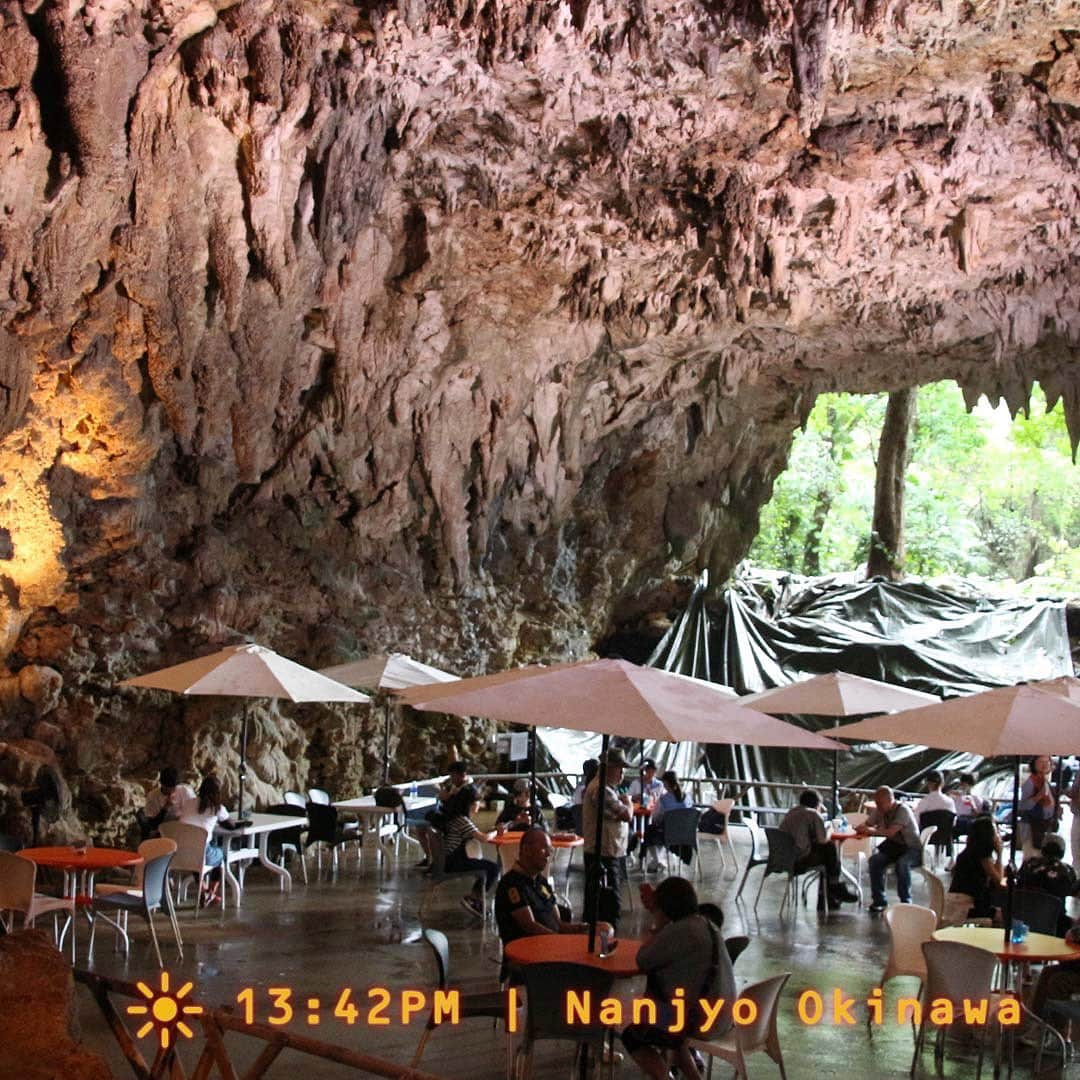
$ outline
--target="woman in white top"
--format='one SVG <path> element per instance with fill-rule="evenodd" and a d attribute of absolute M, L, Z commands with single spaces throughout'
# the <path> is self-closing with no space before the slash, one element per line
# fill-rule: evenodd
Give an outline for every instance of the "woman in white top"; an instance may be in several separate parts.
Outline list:
<path fill-rule="evenodd" d="M 214 839 L 213 834 L 216 825 L 228 821 L 229 815 L 221 800 L 220 783 L 215 775 L 211 774 L 204 778 L 199 788 L 198 795 L 185 801 L 182 810 L 180 821 L 184 823 L 198 826 L 207 832 L 207 846 L 204 858 L 207 866 L 214 867 L 220 866 L 223 860 L 223 849 Z"/>

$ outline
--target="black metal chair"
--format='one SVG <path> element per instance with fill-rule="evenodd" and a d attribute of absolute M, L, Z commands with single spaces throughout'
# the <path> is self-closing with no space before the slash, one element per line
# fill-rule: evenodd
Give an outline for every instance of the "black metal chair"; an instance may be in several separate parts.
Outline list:
<path fill-rule="evenodd" d="M 700 860 L 698 856 L 697 828 L 702 813 L 696 807 L 665 811 L 661 823 L 663 830 L 663 844 L 666 853 L 667 873 L 671 876 L 671 857 L 673 853 L 682 858 L 684 852 L 689 851 L 691 865 L 700 875 Z"/>
<path fill-rule="evenodd" d="M 956 818 L 955 812 L 944 810 L 934 810 L 925 812 L 919 815 L 919 831 L 932 827 L 937 831 L 929 837 L 927 844 L 935 848 L 935 857 L 934 861 L 936 865 L 942 849 L 948 858 L 952 860 L 954 849 L 954 830 Z"/>
<path fill-rule="evenodd" d="M 338 867 L 337 849 L 345 843 L 362 841 L 362 835 L 356 823 L 341 823 L 338 819 L 338 812 L 335 807 L 312 802 L 308 802 L 306 809 L 309 824 L 305 841 L 305 849 L 315 844 L 321 845 L 316 849 L 317 871 L 321 871 L 321 850 L 324 845 L 331 850 L 332 871 L 336 872 Z"/>
<path fill-rule="evenodd" d="M 466 878 L 472 880 L 478 877 L 482 879 L 481 887 L 482 921 L 485 941 L 488 918 L 488 894 L 483 879 L 483 872 L 476 869 L 454 870 L 446 870 L 445 836 L 440 829 L 432 828 L 429 836 L 431 865 L 426 876 L 427 888 L 419 906 L 418 919 L 422 923 L 425 917 L 427 905 L 439 887 L 455 879 Z"/>
<path fill-rule="evenodd" d="M 750 941 L 749 937 L 745 936 L 733 936 L 724 939 L 725 948 L 727 952 L 732 965 L 734 965 L 740 955 L 749 947 Z"/>
<path fill-rule="evenodd" d="M 1016 889 L 1014 893 L 1012 917 L 1026 923 L 1031 931 L 1059 937 L 1059 924 L 1065 909 L 1064 900 L 1049 893 L 1031 889 Z M 992 893 L 991 904 L 1004 912 L 1007 900 L 1007 888 L 998 886 Z"/>
<path fill-rule="evenodd" d="M 576 1042 L 579 1055 L 592 1048 L 600 1061 L 613 1029 L 599 1020 L 599 1010 L 594 1009 L 588 1023 L 575 1021 L 567 1015 L 566 994 L 569 989 L 581 994 L 589 992 L 594 1003 L 610 996 L 614 980 L 612 974 L 587 965 L 561 962 L 526 964 L 521 969 L 525 983 L 527 1004 L 524 1038 L 517 1056 L 524 1059 L 522 1072 L 513 1071 L 510 1075 L 521 1075 L 523 1080 L 531 1078 L 532 1052 L 536 1042 L 542 1040 L 568 1040 Z M 610 1077 L 614 1075 L 614 1053 L 608 1056 Z"/>
<path fill-rule="evenodd" d="M 297 826 L 293 828 L 277 830 L 269 834 L 267 846 L 269 859 L 282 865 L 287 854 L 296 854 L 300 858 L 304 883 L 308 884 L 308 876 L 303 835 L 306 830 L 304 826 Z M 264 809 L 264 813 L 288 817 L 299 817 L 298 808 L 295 804 L 281 803 L 272 805 Z"/>
<path fill-rule="evenodd" d="M 461 987 L 456 987 L 458 994 L 458 1020 L 481 1017 L 506 1021 L 507 995 L 500 989 L 485 991 L 467 991 Z M 436 965 L 437 988 L 445 993 L 449 987 L 449 948 L 447 936 L 438 930 L 423 929 L 421 933 L 424 941 L 431 949 Z M 433 1007 L 410 1066 L 416 1068 L 419 1064 L 429 1038 L 437 1025 L 435 1005 Z M 507 1045 L 507 1076 L 512 1074 L 513 1060 L 508 1038 Z"/>

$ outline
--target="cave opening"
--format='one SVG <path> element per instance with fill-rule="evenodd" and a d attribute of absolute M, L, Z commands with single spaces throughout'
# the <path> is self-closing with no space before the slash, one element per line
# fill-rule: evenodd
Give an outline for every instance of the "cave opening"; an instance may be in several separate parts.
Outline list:
<path fill-rule="evenodd" d="M 1075 595 L 1080 577 L 1080 499 L 1063 409 L 1048 408 L 1046 394 L 1035 384 L 1028 409 L 1012 417 L 1006 404 L 981 399 L 969 413 L 957 384 L 948 380 L 919 387 L 911 419 L 903 486 L 901 576 L 925 578 L 958 577 L 1034 595 Z M 803 575 L 859 573 L 869 556 L 883 425 L 889 394 L 823 393 L 791 445 L 787 469 L 775 479 L 771 500 L 762 508 L 758 531 L 747 557 L 752 565 Z"/>

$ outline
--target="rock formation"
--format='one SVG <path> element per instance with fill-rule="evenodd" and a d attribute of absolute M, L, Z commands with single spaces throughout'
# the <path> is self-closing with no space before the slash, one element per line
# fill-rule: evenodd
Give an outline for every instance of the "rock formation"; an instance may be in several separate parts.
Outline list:
<path fill-rule="evenodd" d="M 1063 404 L 1080 439 L 1077 234 L 1080 77 L 1076 5 L 1062 0 L 840 0 L 620 0 L 486 4 L 417 0 L 0 0 L 0 476 L 0 577 L 9 688 L 0 738 L 35 738 L 59 755 L 83 813 L 104 816 L 166 757 L 227 760 L 235 735 L 219 705 L 184 705 L 115 691 L 116 680 L 248 636 L 316 667 L 392 647 L 462 671 L 582 653 L 606 631 L 651 609 L 673 575 L 709 566 L 719 580 L 745 550 L 795 430 L 822 389 L 882 390 L 946 377 L 1022 408 L 1034 379 Z M 259 781 L 278 790 L 306 781 L 305 745 L 318 747 L 316 777 L 352 784 L 377 775 L 379 720 L 310 706 L 281 718 L 264 708 L 251 759 Z M 404 766 L 440 750 L 406 738 L 397 760 Z M 475 751 L 482 731 L 458 732 Z"/>

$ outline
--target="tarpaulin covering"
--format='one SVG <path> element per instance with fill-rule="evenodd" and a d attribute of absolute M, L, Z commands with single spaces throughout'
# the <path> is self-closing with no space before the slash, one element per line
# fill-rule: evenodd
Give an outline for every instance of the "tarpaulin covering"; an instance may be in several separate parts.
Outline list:
<path fill-rule="evenodd" d="M 828 672 L 844 671 L 948 697 L 1073 673 L 1063 601 L 991 598 L 971 591 L 946 590 L 922 583 L 895 583 L 882 580 L 840 582 L 744 570 L 729 588 L 707 603 L 705 581 L 698 584 L 687 607 L 649 659 L 651 664 L 727 685 L 744 694 Z M 870 788 L 882 783 L 911 788 L 928 768 L 952 770 L 973 769 L 982 760 L 971 755 L 941 753 L 920 748 L 873 745 L 840 756 L 840 784 Z M 831 755 L 775 749 L 711 746 L 706 753 L 714 775 L 781 782 L 828 784 L 831 779 Z M 826 730 L 836 723 L 833 718 L 787 717 L 816 730 Z"/>

